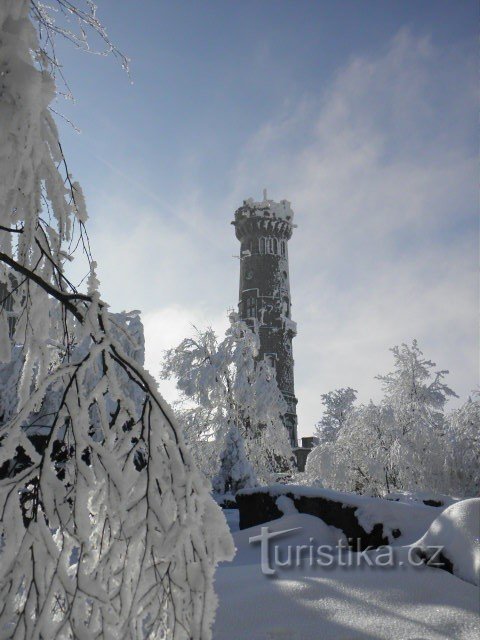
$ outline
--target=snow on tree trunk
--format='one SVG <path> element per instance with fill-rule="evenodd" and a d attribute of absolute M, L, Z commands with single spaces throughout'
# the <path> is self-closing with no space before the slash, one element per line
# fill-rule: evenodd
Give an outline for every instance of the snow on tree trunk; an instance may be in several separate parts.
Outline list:
<path fill-rule="evenodd" d="M 123 320 L 109 314 L 98 292 L 98 284 L 85 233 L 86 210 L 80 188 L 67 173 L 55 125 L 48 108 L 56 90 L 28 15 L 31 4 L 26 0 L 6 0 L 0 4 L 0 52 L 1 66 L 0 123 L 0 289 L 8 292 L 0 302 L 0 312 L 4 315 L 8 299 L 16 314 L 15 333 L 10 337 L 7 323 L 0 322 L 0 352 L 4 361 L 14 352 L 19 374 L 16 403 L 8 405 L 7 422 L 0 427 L 0 469 L 23 450 L 26 464 L 0 481 L 0 636 L 12 638 L 143 638 L 208 639 L 216 607 L 213 578 L 216 562 L 232 557 L 233 547 L 223 516 L 209 494 L 209 486 L 196 469 L 173 415 L 157 392 L 155 382 L 119 337 Z M 90 273 L 87 293 L 80 293 L 66 277 L 64 265 L 72 258 L 77 241 L 88 257 Z M 45 447 L 35 448 L 27 434 L 47 402 L 49 427 Z"/>

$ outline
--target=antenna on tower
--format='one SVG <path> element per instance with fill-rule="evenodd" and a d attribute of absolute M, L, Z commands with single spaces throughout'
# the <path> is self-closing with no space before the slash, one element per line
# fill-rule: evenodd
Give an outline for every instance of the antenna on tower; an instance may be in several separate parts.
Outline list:
<path fill-rule="evenodd" d="M 267 201 L 267 190 L 265 187 L 263 190 L 263 200 L 266 201 Z"/>

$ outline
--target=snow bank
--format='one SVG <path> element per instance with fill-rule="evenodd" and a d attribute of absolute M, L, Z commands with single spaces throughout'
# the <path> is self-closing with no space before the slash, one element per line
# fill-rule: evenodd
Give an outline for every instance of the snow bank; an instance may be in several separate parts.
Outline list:
<path fill-rule="evenodd" d="M 443 547 L 442 555 L 452 563 L 453 574 L 473 584 L 480 585 L 480 498 L 472 498 L 457 503 L 444 510 L 433 522 L 427 532 L 414 546 L 423 548 L 428 558 L 432 547 Z"/>
<path fill-rule="evenodd" d="M 235 533 L 233 539 L 238 552 L 232 563 L 223 563 L 216 572 L 216 591 L 219 595 L 219 607 L 214 627 L 214 640 L 391 640 L 395 638 L 405 640 L 478 640 L 480 629 L 478 614 L 478 591 L 475 587 L 443 571 L 426 566 L 362 567 L 361 569 L 336 565 L 324 570 L 308 566 L 286 568 L 273 577 L 262 575 L 260 567 L 260 548 L 258 543 L 250 544 L 248 538 L 260 535 L 261 525 Z M 277 538 L 284 558 L 286 545 L 310 545 L 312 537 L 318 544 L 336 545 L 342 534 L 315 517 L 302 514 L 291 514 L 267 524 L 271 532 L 295 529 L 286 536 Z M 398 549 L 399 555 L 408 549 Z"/>
<path fill-rule="evenodd" d="M 364 503 L 359 505 L 355 513 L 360 524 L 366 531 L 370 531 L 375 524 L 379 522 L 383 524 L 383 533 L 388 539 L 390 544 L 397 545 L 409 544 L 414 541 L 426 531 L 430 525 L 442 510 L 442 507 L 427 506 L 422 503 L 400 503 L 377 498 L 368 498 Z"/>
<path fill-rule="evenodd" d="M 234 508 L 230 509 L 231 508 L 226 508 L 222 509 L 223 516 L 224 515 L 230 530 L 232 533 L 239 530 L 239 514 L 238 509 Z"/>
<path fill-rule="evenodd" d="M 345 537 L 339 529 L 329 526 L 314 516 L 296 513 L 292 513 L 268 523 L 269 532 L 290 531 L 286 535 L 274 540 L 278 547 L 280 556 L 286 558 L 288 546 L 297 546 L 326 545 L 336 547 L 340 542 L 345 543 Z M 258 565 L 260 558 L 260 548 L 259 543 L 251 543 L 250 538 L 259 536 L 265 524 L 234 532 L 233 538 L 236 549 L 236 554 L 232 562 L 228 562 L 228 566 L 236 565 L 241 566 L 249 564 Z"/>

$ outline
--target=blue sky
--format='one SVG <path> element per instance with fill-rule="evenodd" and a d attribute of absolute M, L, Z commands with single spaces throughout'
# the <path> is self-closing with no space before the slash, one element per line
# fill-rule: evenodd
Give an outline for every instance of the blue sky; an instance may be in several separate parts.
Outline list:
<path fill-rule="evenodd" d="M 238 250 L 230 221 L 236 208 L 246 196 L 260 197 L 265 186 L 273 199 L 291 199 L 298 225 L 290 246 L 293 315 L 300 328 L 294 345 L 301 434 L 309 434 L 321 412 L 319 394 L 342 385 L 358 388 L 361 401 L 380 397 L 375 375 L 391 368 L 390 346 L 417 338 L 426 355 L 451 370 L 450 385 L 463 397 L 478 383 L 477 290 L 478 235 L 476 190 L 477 100 L 476 74 L 478 3 L 460 0 L 368 0 L 164 2 L 99 1 L 99 13 L 116 45 L 131 58 L 132 85 L 114 59 L 87 55 L 60 44 L 59 51 L 76 103 L 59 102 L 57 108 L 81 129 L 81 134 L 60 123 L 61 135 L 71 170 L 83 185 L 91 218 L 89 226 L 104 297 L 115 310 L 138 308 L 144 312 L 147 336 L 147 365 L 156 374 L 162 350 L 177 343 L 189 330 L 189 323 L 225 328 L 227 309 L 237 304 Z M 174 397 L 170 383 L 160 384 L 167 398 Z"/>

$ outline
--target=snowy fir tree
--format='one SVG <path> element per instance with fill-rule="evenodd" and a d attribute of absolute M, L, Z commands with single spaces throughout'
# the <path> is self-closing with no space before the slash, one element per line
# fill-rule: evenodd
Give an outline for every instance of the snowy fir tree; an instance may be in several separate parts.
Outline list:
<path fill-rule="evenodd" d="M 186 425 L 187 441 L 196 460 L 204 463 L 203 472 L 211 478 L 216 477 L 215 486 L 242 488 L 254 482 L 253 472 L 258 482 L 269 482 L 275 479 L 279 472 L 289 468 L 292 454 L 287 431 L 281 419 L 287 409 L 284 399 L 278 388 L 274 370 L 266 361 L 257 362 L 259 336 L 234 314 L 230 314 L 230 327 L 221 342 L 210 328 L 204 331 L 197 330 L 194 337 L 184 339 L 177 347 L 166 351 L 161 374 L 163 378 L 174 378 L 182 397 L 179 416 Z M 226 478 L 226 468 L 234 469 L 232 477 Z"/>
<path fill-rule="evenodd" d="M 55 11 L 27 0 L 6 0 L 0 4 L 0 50 L 2 85 L 0 96 L 0 272 L 0 357 L 9 370 L 8 399 L 2 401 L 0 435 L 0 466 L 5 476 L 0 481 L 0 636 L 7 638 L 142 638 L 209 639 L 217 601 L 212 587 L 215 564 L 233 554 L 232 542 L 221 513 L 209 494 L 209 486 L 196 468 L 177 423 L 142 364 L 142 347 L 138 315 L 112 315 L 100 294 L 85 227 L 87 213 L 81 190 L 68 171 L 49 106 L 55 95 L 54 72 L 60 68 L 50 44 L 57 32 L 75 40 L 72 32 L 54 23 Z M 107 37 L 88 1 L 84 10 L 61 0 L 55 8 L 81 22 L 78 41 L 83 43 L 86 26 Z M 66 266 L 82 249 L 90 271 L 85 290 L 80 292 L 68 278 Z M 47 435 L 41 446 L 36 446 L 30 435 L 41 419 Z M 22 452 L 24 465 L 11 466 Z M 41 43 L 30 16 L 40 29 Z"/>

